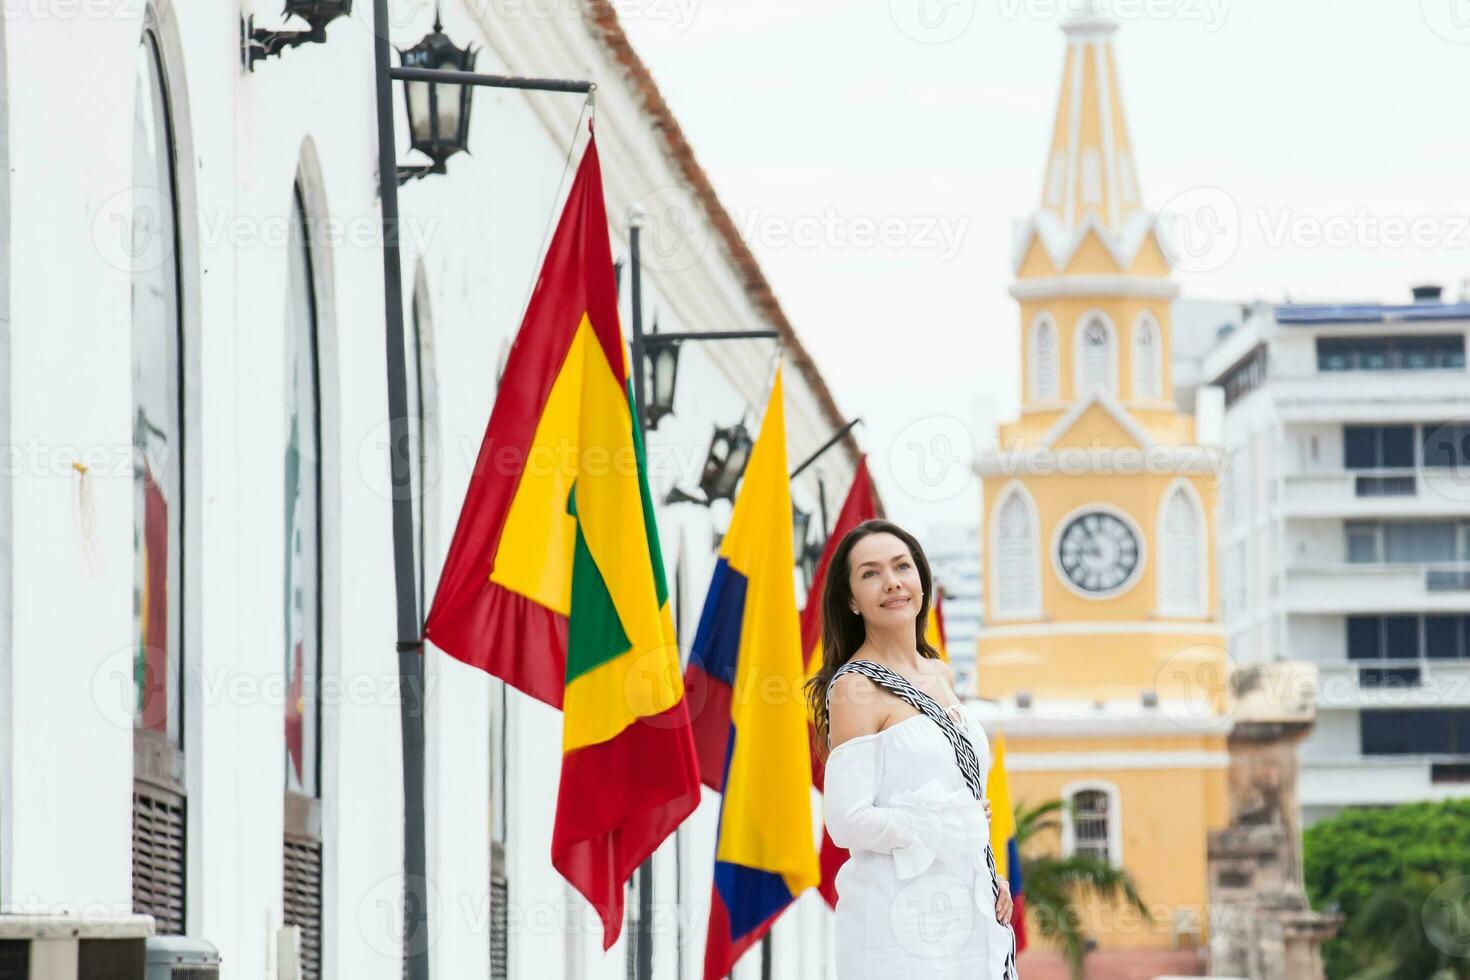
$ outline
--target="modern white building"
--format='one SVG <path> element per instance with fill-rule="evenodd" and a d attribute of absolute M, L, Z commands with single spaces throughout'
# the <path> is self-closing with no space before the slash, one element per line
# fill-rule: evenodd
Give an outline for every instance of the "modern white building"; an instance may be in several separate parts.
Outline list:
<path fill-rule="evenodd" d="M 941 524 L 930 527 L 923 543 L 934 576 L 943 590 L 943 614 L 949 658 L 955 675 L 956 691 L 970 697 L 975 691 L 976 645 L 983 617 L 982 564 L 978 525 L 964 524 Z"/>
<path fill-rule="evenodd" d="M 404 815 L 388 469 L 383 267 L 380 240 L 371 2 L 326 26 L 324 42 L 300 44 L 248 67 L 241 61 L 242 18 L 258 29 L 290 29 L 274 3 L 139 3 L 33 5 L 0 20 L 0 441 L 8 450 L 0 507 L 0 911 L 116 918 L 147 911 L 160 929 L 213 943 L 229 979 L 276 977 L 283 924 L 301 928 L 305 976 L 364 980 L 402 977 Z M 432 594 L 539 255 L 586 130 L 581 96 L 480 89 L 473 98 L 467 153 L 400 191 L 413 436 L 422 464 L 414 500 L 420 607 Z M 549 865 L 561 740 L 560 715 L 431 648 L 425 653 L 430 964 L 433 977 L 633 977 L 628 936 L 604 954 L 594 914 Z M 844 420 L 608 5 L 500 5 L 443 0 L 443 33 L 478 50 L 477 71 L 593 80 L 613 253 L 627 259 L 629 213 L 645 213 L 643 316 L 664 331 L 779 330 L 787 358 L 787 420 L 793 465 L 823 444 Z M 770 340 L 684 345 L 675 410 L 648 438 L 654 496 L 697 485 L 713 426 L 756 419 L 774 361 Z M 701 975 L 718 799 L 713 795 L 653 859 L 651 907 L 652 977 L 671 980 Z M 682 638 L 691 637 L 728 509 L 666 504 L 658 514 Z M 810 978 L 826 971 L 830 916 L 813 892 L 779 922 L 768 955 L 774 977 Z M 847 486 L 857 450 L 849 439 L 808 469 L 792 490 L 803 509 L 817 510 L 817 480 Z M 432 31 L 436 4 L 392 0 L 391 42 L 405 49 Z M 399 159 L 412 164 L 398 90 Z M 740 965 L 738 978 L 762 975 L 759 950 Z"/>
<path fill-rule="evenodd" d="M 1219 553 L 1223 612 L 1231 657 L 1237 665 L 1285 659 L 1313 662 L 1321 672 L 1316 727 L 1301 748 L 1300 791 L 1304 820 L 1309 823 L 1348 805 L 1382 805 L 1470 794 L 1470 382 L 1465 359 L 1470 302 L 1442 302 L 1437 287 L 1420 287 L 1411 304 L 1253 306 L 1238 327 L 1226 330 L 1200 364 L 1200 380 L 1224 388 L 1229 463 L 1220 496 Z"/>

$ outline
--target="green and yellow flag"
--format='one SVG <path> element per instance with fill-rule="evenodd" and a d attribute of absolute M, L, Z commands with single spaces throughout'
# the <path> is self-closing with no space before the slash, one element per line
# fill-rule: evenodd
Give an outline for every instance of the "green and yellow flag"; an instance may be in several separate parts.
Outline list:
<path fill-rule="evenodd" d="M 587 147 L 510 355 L 424 632 L 438 648 L 563 711 L 563 760 L 552 845 L 552 863 L 598 910 L 604 925 L 604 948 L 611 946 L 622 927 L 624 882 L 699 803 L 699 779 L 639 425 L 635 422 L 629 366 L 618 313 L 598 157 L 594 140 Z"/>

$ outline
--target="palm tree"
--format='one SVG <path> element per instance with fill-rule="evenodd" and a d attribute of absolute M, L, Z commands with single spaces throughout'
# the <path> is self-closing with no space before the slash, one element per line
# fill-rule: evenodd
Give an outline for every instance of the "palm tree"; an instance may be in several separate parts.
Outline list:
<path fill-rule="evenodd" d="M 1041 935 L 1061 950 L 1074 980 L 1082 980 L 1084 959 L 1091 942 L 1081 928 L 1081 913 L 1076 903 L 1079 898 L 1088 895 L 1116 901 L 1119 896 L 1148 920 L 1149 913 L 1129 874 L 1094 856 L 1078 854 L 1062 858 L 1050 852 L 1029 856 L 1025 853 L 1027 842 L 1049 831 L 1060 832 L 1059 812 L 1068 804 L 1054 798 L 1029 809 L 1019 802 L 1015 807 L 1017 848 L 1021 855 L 1021 868 L 1026 907 Z"/>
<path fill-rule="evenodd" d="M 1465 925 L 1467 881 L 1459 869 L 1448 868 L 1435 872 L 1408 872 L 1405 880 L 1380 887 L 1371 894 L 1343 932 L 1360 964 L 1368 964 L 1352 974 L 1349 980 L 1464 980 L 1470 976 L 1470 964 L 1465 957 L 1470 951 L 1470 938 Z"/>

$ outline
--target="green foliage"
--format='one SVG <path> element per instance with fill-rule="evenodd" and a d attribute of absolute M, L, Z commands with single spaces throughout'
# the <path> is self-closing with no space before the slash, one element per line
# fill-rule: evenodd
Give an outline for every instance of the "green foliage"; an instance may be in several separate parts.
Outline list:
<path fill-rule="evenodd" d="M 1335 907 L 1345 915 L 1344 929 L 1323 949 L 1328 980 L 1463 980 L 1470 977 L 1470 929 L 1466 928 L 1470 890 L 1470 800 L 1453 800 L 1377 808 L 1351 808 L 1304 831 L 1304 871 L 1306 891 L 1314 909 Z"/>

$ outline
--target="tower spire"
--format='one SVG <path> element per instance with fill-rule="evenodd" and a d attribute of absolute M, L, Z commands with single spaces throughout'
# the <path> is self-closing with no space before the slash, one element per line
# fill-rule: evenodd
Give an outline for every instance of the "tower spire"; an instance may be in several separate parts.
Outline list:
<path fill-rule="evenodd" d="M 1111 40 L 1118 24 L 1100 11 L 1095 0 L 1084 0 L 1062 26 L 1067 43 L 1062 81 L 1042 191 L 1041 209 L 1050 213 L 1065 230 L 1077 230 L 1090 213 L 1104 227 L 1118 234 L 1135 214 L 1143 211 L 1123 107 Z"/>

